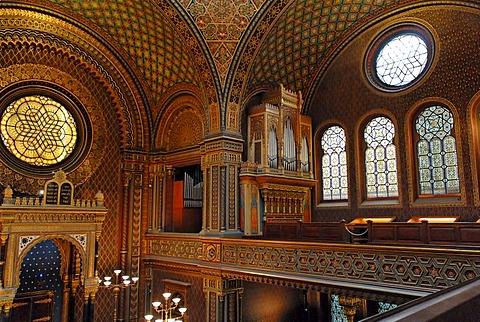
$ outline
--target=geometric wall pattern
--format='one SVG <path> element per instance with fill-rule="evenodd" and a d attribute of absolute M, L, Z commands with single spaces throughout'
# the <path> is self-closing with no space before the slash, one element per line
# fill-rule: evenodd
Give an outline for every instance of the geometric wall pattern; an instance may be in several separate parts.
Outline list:
<path fill-rule="evenodd" d="M 252 65 L 251 78 L 248 83 L 248 88 L 260 84 L 275 84 L 282 83 L 289 89 L 307 91 L 312 81 L 311 77 L 327 56 L 344 38 L 346 33 L 356 29 L 351 26 L 360 23 L 365 16 L 374 15 L 380 11 L 384 11 L 388 7 L 400 3 L 404 4 L 410 1 L 382 0 L 325 1 L 300 0 L 288 9 L 271 29 Z"/>
<path fill-rule="evenodd" d="M 196 0 L 190 1 L 181 1 L 181 4 L 187 11 L 200 31 L 209 48 L 223 86 L 231 63 L 240 40 L 253 17 L 266 0 L 261 0 L 253 1 L 249 0 L 233 1 L 204 1 Z"/>
<path fill-rule="evenodd" d="M 301 279 L 320 284 L 334 281 L 338 284 L 340 280 L 349 283 L 350 287 L 357 287 L 366 290 L 373 290 L 372 286 L 378 291 L 382 289 L 387 292 L 402 292 L 414 296 L 422 295 L 449 287 L 470 279 L 480 274 L 480 250 L 427 249 L 411 247 L 408 251 L 392 247 L 382 247 L 355 245 L 315 244 L 290 243 L 281 244 L 264 240 L 258 242 L 241 240 L 208 241 L 193 237 L 180 240 L 159 236 L 154 240 L 148 240 L 147 255 L 154 255 L 162 258 L 189 260 L 192 264 L 202 266 L 202 262 L 211 268 L 211 263 L 217 263 L 222 269 L 223 274 L 235 275 L 235 272 L 228 272 L 229 267 L 234 271 L 249 272 L 248 279 L 252 280 L 252 275 L 259 275 L 261 279 L 266 276 L 275 276 L 280 279 Z"/>
<path fill-rule="evenodd" d="M 49 0 L 73 11 L 97 26 L 112 38 L 108 40 L 123 50 L 142 75 L 152 97 L 152 108 L 164 103 L 163 99 L 177 88 L 192 86 L 202 90 L 210 102 L 225 99 L 231 94 L 231 102 L 241 103 L 240 99 L 254 89 L 280 83 L 290 90 L 308 92 L 314 85 L 315 80 L 336 49 L 353 33 L 359 30 L 369 19 L 401 6 L 406 6 L 415 0 L 375 0 L 325 1 L 305 0 L 293 1 L 283 0 L 268 2 L 264 0 L 221 0 L 205 1 L 195 0 L 141 1 Z M 155 118 L 157 111 L 151 111 Z"/>
<path fill-rule="evenodd" d="M 372 16 L 392 8 L 413 1 L 387 0 L 316 1 L 310 0 L 301 0 L 294 3 L 286 1 L 272 4 L 268 14 L 256 19 L 265 4 L 264 0 L 244 0 L 240 1 L 224 0 L 206 1 L 192 0 L 160 1 L 156 4 L 151 1 L 136 1 L 50 0 L 75 12 L 91 21 L 112 37 L 129 56 L 143 75 L 152 93 L 154 102 L 159 102 L 165 93 L 176 85 L 189 84 L 200 87 L 207 84 L 208 97 L 212 98 L 216 95 L 210 92 L 211 70 L 205 60 L 213 60 L 215 77 L 223 87 L 232 68 L 236 68 L 235 59 L 239 61 L 241 71 L 232 85 L 235 99 L 239 97 L 239 88 L 247 81 L 247 90 L 259 85 L 278 83 L 284 84 L 288 89 L 305 91 L 310 87 L 318 69 L 347 34 L 348 30 L 356 30 L 367 16 Z M 209 57 L 204 57 L 200 43 L 206 44 Z M 249 39 L 243 38 L 248 29 L 254 31 Z M 179 18 L 180 7 L 188 17 Z M 239 47 L 248 48 L 242 53 L 236 52 Z M 222 90 L 227 95 L 231 89 L 227 88 Z M 184 24 L 189 24 L 189 20 L 193 22 L 187 29 Z"/>
<path fill-rule="evenodd" d="M 159 100 L 162 94 L 178 83 L 188 83 L 196 85 L 200 84 L 200 78 L 195 69 L 191 58 L 177 33 L 174 25 L 164 17 L 151 1 L 134 0 L 104 1 L 81 0 L 77 1 L 52 0 L 52 2 L 62 5 L 74 11 L 97 25 L 114 39 L 135 63 L 138 69 L 147 81 L 155 101 Z"/>

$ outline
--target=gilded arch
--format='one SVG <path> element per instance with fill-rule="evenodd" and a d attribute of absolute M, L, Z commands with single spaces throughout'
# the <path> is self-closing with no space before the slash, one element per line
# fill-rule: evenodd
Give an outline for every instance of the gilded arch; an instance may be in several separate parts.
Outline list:
<path fill-rule="evenodd" d="M 205 110 L 198 99 L 191 95 L 186 94 L 175 98 L 167 107 L 159 125 L 155 143 L 156 147 L 167 151 L 194 146 L 200 144 L 206 133 L 207 125 L 207 118 Z"/>
<path fill-rule="evenodd" d="M 36 239 L 25 247 L 18 255 L 17 263 L 15 265 L 17 268 L 13 277 L 14 279 L 12 284 L 17 288 L 19 287 L 21 266 L 25 257 L 32 248 L 36 245 L 43 241 L 50 240 L 55 243 L 62 255 L 61 269 L 64 270 L 65 268 L 65 256 L 66 251 L 65 247 L 68 245 L 73 245 L 80 255 L 81 268 L 87 263 L 86 253 L 85 250 L 78 240 L 70 236 L 62 234 L 53 234 L 51 235 L 43 235 Z M 59 242 L 60 241 L 66 241 L 66 244 Z"/>
<path fill-rule="evenodd" d="M 0 20 L 7 20 L 1 25 L 12 26 L 18 26 L 18 29 L 3 30 L 0 34 L 0 52 L 4 55 L 12 55 L 12 49 L 26 48 L 39 51 L 49 51 L 54 55 L 61 57 L 68 61 L 74 61 L 75 65 L 85 70 L 94 79 L 103 86 L 104 92 L 108 94 L 118 117 L 120 129 L 121 142 L 124 147 L 142 146 L 149 143 L 148 136 L 143 135 L 149 132 L 142 128 L 148 125 L 145 106 L 146 99 L 140 100 L 134 98 L 146 96 L 137 86 L 138 81 L 127 76 L 135 73 L 126 68 L 121 60 L 117 59 L 118 55 L 97 39 L 98 38 L 73 24 L 62 20 L 54 16 L 23 8 L 0 7 Z M 28 30 L 32 25 L 36 26 L 36 30 Z"/>

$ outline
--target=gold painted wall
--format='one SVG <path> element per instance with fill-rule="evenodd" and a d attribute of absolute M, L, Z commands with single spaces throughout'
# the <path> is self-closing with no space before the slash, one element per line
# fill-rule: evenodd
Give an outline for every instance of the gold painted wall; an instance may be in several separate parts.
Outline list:
<path fill-rule="evenodd" d="M 410 10 L 375 24 L 360 34 L 335 57 L 316 89 L 312 104 L 308 108 L 308 114 L 312 117 L 317 148 L 314 152 L 317 180 L 320 172 L 318 166 L 321 156 L 318 141 L 327 125 L 335 122 L 345 127 L 347 139 L 347 147 L 349 187 L 349 205 L 345 207 L 315 207 L 320 200 L 317 196 L 312 205 L 313 221 L 336 221 L 342 219 L 349 221 L 356 217 L 375 216 L 397 216 L 397 221 L 405 221 L 416 215 L 429 215 L 456 214 L 461 216 L 460 221 L 476 221 L 480 215 L 478 204 L 476 168 L 472 167 L 474 151 L 470 143 L 474 139 L 471 127 L 471 101 L 478 92 L 480 85 L 478 74 L 480 70 L 478 44 L 480 33 L 478 12 L 470 11 L 453 6 L 440 8 L 427 8 Z M 406 123 L 407 112 L 419 102 L 429 98 L 438 98 L 449 101 L 458 115 L 455 126 L 460 135 L 457 139 L 457 146 L 459 167 L 464 176 L 461 182 L 462 201 L 458 203 L 416 205 L 412 199 L 411 163 L 407 151 L 409 145 Z M 424 80 L 410 89 L 394 94 L 386 94 L 375 89 L 368 83 L 364 71 L 364 58 L 368 47 L 375 37 L 388 26 L 400 21 L 417 21 L 424 24 L 433 31 L 437 38 L 437 60 Z M 384 111 L 393 115 L 398 145 L 397 154 L 400 188 L 400 204 L 396 206 L 363 206 L 356 178 L 361 178 L 358 165 L 358 142 L 361 138 L 359 121 L 373 110 Z M 318 185 L 315 190 L 318 194 Z"/>

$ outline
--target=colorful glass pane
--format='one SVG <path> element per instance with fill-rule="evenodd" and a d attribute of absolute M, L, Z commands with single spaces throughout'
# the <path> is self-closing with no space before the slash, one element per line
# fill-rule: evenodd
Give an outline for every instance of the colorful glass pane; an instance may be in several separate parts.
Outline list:
<path fill-rule="evenodd" d="M 379 313 L 383 313 L 395 308 L 399 305 L 396 304 L 383 302 L 378 302 L 379 307 L 378 312 Z"/>
<path fill-rule="evenodd" d="M 440 106 L 432 106 L 426 108 L 417 116 L 415 125 L 419 140 L 417 144 L 418 167 L 420 194 L 451 194 L 460 192 L 456 146 L 456 140 L 451 134 L 454 124 L 453 114 L 447 108 Z"/>
<path fill-rule="evenodd" d="M 398 189 L 396 163 L 396 149 L 394 144 L 395 128 L 393 122 L 389 119 L 385 117 L 376 117 L 369 122 L 365 128 L 364 133 L 364 138 L 367 145 L 365 152 L 366 186 L 367 192 L 367 198 L 377 198 L 394 197 L 398 196 Z"/>
<path fill-rule="evenodd" d="M 344 130 L 339 126 L 331 126 L 323 134 L 321 142 L 324 153 L 322 160 L 323 200 L 343 200 L 348 198 L 347 162 L 346 153 L 346 138 Z"/>
<path fill-rule="evenodd" d="M 5 146 L 14 156 L 23 161 L 32 165 L 39 166 L 48 166 L 56 164 L 68 157 L 74 150 L 77 140 L 77 128 L 75 120 L 68 110 L 58 102 L 48 97 L 38 95 L 33 96 L 25 96 L 11 103 L 5 110 L 1 118 L 0 127 L 2 139 Z"/>
<path fill-rule="evenodd" d="M 339 296 L 335 295 L 331 295 L 331 321 L 334 322 L 346 322 L 348 321 L 347 317 L 344 312 L 343 308 L 344 307 L 340 305 L 339 300 Z"/>

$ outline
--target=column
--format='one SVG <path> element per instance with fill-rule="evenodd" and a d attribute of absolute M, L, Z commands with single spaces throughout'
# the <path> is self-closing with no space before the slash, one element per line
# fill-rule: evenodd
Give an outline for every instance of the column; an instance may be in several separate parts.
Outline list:
<path fill-rule="evenodd" d="M 204 198 L 202 228 L 201 235 L 216 236 L 241 237 L 239 214 L 239 173 L 242 155 L 243 145 L 243 140 L 239 137 L 235 137 L 219 135 L 205 139 L 201 149 L 202 166 L 204 181 Z"/>
<path fill-rule="evenodd" d="M 357 314 L 357 309 L 361 309 L 359 310 L 362 311 L 360 305 L 361 307 L 362 300 L 359 298 L 352 297 L 346 296 L 340 296 L 339 299 L 339 303 L 343 308 L 344 314 L 346 315 L 347 319 L 348 322 L 354 322 L 356 314 Z"/>
<path fill-rule="evenodd" d="M 242 311 L 241 302 L 243 291 L 243 281 L 232 279 L 226 279 L 219 277 L 209 277 L 204 277 L 204 288 L 206 304 L 206 322 L 242 322 Z"/>
<path fill-rule="evenodd" d="M 123 274 L 131 276 L 140 276 L 141 236 L 141 232 L 148 230 L 148 214 L 144 212 L 143 205 L 148 202 L 148 194 L 145 194 L 146 186 L 149 182 L 147 165 L 149 161 L 143 151 L 129 151 L 123 153 L 122 174 L 124 183 L 120 214 L 122 218 L 119 224 L 120 238 L 120 243 L 121 247 L 120 252 L 119 264 L 116 268 L 121 269 Z M 118 312 L 117 317 L 119 321 L 137 321 L 140 315 L 138 311 L 140 302 L 138 285 L 133 285 L 127 289 L 114 293 L 118 301 Z"/>
<path fill-rule="evenodd" d="M 264 212 L 261 208 L 260 195 L 260 191 L 259 186 L 254 176 L 253 176 L 248 173 L 242 173 L 240 176 L 240 192 L 240 226 L 245 235 L 258 235 L 262 233 L 262 221 Z M 242 167 L 242 172 L 245 172 L 245 166 Z"/>
<path fill-rule="evenodd" d="M 164 231 L 164 225 L 163 221 L 165 210 L 165 179 L 167 170 L 164 164 L 160 163 L 160 162 L 156 157 L 152 158 L 149 173 L 149 200 L 148 215 L 149 219 L 148 224 L 148 233 Z M 171 169 L 168 170 L 171 172 Z"/>

